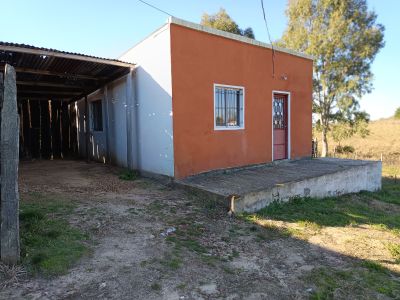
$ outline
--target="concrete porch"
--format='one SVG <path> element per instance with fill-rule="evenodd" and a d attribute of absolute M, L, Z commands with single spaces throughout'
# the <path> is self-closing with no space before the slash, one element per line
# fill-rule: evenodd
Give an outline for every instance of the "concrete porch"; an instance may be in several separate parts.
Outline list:
<path fill-rule="evenodd" d="M 337 196 L 348 193 L 355 193 L 363 190 L 374 191 L 381 189 L 381 172 L 382 166 L 380 161 L 369 161 L 326 158 L 315 158 L 280 162 L 243 168 L 211 172 L 189 177 L 175 182 L 179 185 L 188 189 L 207 194 L 225 202 L 229 207 L 231 204 L 230 195 L 236 195 L 234 202 L 234 212 L 253 212 L 265 207 L 273 201 L 287 201 L 294 197 L 312 197 L 321 198 L 331 196 Z"/>

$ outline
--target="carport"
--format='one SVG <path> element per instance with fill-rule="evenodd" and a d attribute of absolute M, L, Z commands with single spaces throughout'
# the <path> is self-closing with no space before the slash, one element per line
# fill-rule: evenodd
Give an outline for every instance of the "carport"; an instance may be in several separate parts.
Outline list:
<path fill-rule="evenodd" d="M 0 67 L 3 71 L 5 63 L 13 66 L 17 74 L 17 92 L 18 110 L 20 117 L 20 158 L 60 158 L 77 154 L 76 132 L 78 128 L 76 112 L 74 108 L 74 102 L 83 98 L 107 84 L 129 73 L 133 65 L 125 62 L 80 54 L 18 44 L 0 42 Z M 78 117 L 84 118 L 86 127 L 88 124 L 87 105 L 84 114 Z M 86 128 L 81 128 L 87 132 Z"/>
<path fill-rule="evenodd" d="M 18 168 L 19 158 L 31 158 L 46 159 L 61 158 L 78 155 L 78 146 L 77 135 L 78 131 L 85 134 L 86 146 L 86 158 L 89 159 L 89 109 L 87 96 L 113 81 L 131 72 L 133 64 L 115 60 L 20 44 L 0 42 L 0 73 L 1 143 L 1 257 L 4 262 L 14 264 L 19 260 L 18 195 Z M 77 113 L 75 102 L 81 99 L 85 99 L 85 109 Z M 80 128 L 79 124 L 84 124 L 84 128 Z"/>

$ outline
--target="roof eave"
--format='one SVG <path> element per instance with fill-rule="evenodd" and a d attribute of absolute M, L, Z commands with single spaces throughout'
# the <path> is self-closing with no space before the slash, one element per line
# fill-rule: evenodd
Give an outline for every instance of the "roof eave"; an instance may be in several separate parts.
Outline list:
<path fill-rule="evenodd" d="M 133 68 L 135 64 L 120 61 L 107 59 L 88 56 L 76 54 L 54 51 L 49 50 L 51 49 L 31 48 L 21 46 L 7 45 L 0 45 L 0 51 L 5 51 L 22 53 L 29 54 L 46 56 L 63 58 L 77 60 L 89 62 L 104 64 L 122 67 L 126 67 Z"/>
<path fill-rule="evenodd" d="M 310 55 L 281 47 L 273 46 L 270 44 L 266 43 L 253 39 L 242 36 L 228 32 L 201 25 L 196 23 L 191 22 L 174 17 L 169 17 L 168 23 L 179 25 L 185 27 L 219 36 L 230 39 L 266 48 L 300 57 L 311 60 L 314 60 L 314 57 Z"/>

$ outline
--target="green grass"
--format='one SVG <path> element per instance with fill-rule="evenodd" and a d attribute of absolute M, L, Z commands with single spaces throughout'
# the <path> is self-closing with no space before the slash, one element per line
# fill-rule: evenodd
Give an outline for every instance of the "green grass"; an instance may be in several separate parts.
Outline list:
<path fill-rule="evenodd" d="M 162 287 L 160 283 L 152 283 L 150 287 L 151 287 L 152 290 L 157 291 L 161 291 Z"/>
<path fill-rule="evenodd" d="M 34 274 L 53 275 L 63 274 L 83 255 L 88 252 L 88 247 L 82 242 L 88 239 L 87 235 L 77 229 L 70 226 L 64 218 L 73 212 L 73 205 L 64 199 L 60 200 L 55 197 L 47 196 L 42 196 L 39 194 L 31 194 L 26 201 L 21 201 L 20 206 L 20 222 L 21 252 L 22 262 L 30 273 Z"/>
<path fill-rule="evenodd" d="M 277 228 L 283 233 L 285 232 L 300 239 L 308 234 L 316 234 L 325 226 L 342 227 L 360 224 L 366 224 L 378 229 L 392 232 L 396 234 L 400 234 L 400 216 L 394 206 L 400 205 L 400 181 L 384 179 L 382 190 L 374 193 L 366 192 L 338 197 L 331 197 L 323 199 L 303 198 L 296 198 L 286 203 L 274 203 L 255 214 L 242 215 L 244 219 L 250 222 L 257 223 L 266 219 L 290 222 L 297 225 L 289 228 Z M 358 263 L 351 268 L 345 270 L 326 267 L 317 268 L 304 277 L 306 282 L 313 286 L 313 291 L 310 299 L 375 299 L 384 295 L 388 297 L 398 298 L 400 294 L 400 281 L 399 276 L 378 263 L 366 260 Z M 395 260 L 400 259 L 400 244 L 388 244 L 388 249 Z"/>
<path fill-rule="evenodd" d="M 372 199 L 382 201 L 388 203 L 396 204 L 400 205 L 400 175 L 399 178 L 395 180 L 396 179 L 385 178 L 383 179 L 382 184 L 383 187 L 381 191 L 377 192 L 362 192 L 361 195 L 366 199 Z"/>
<path fill-rule="evenodd" d="M 131 170 L 125 169 L 119 173 L 119 179 L 129 181 L 133 181 L 139 178 L 140 176 L 139 172 L 136 170 Z"/>
<path fill-rule="evenodd" d="M 376 263 L 367 261 L 359 265 L 356 265 L 350 269 L 342 270 L 333 268 L 323 267 L 315 269 L 304 277 L 305 281 L 314 286 L 310 299 L 334 299 L 338 298 L 349 299 L 376 299 L 379 294 L 384 295 L 388 297 L 395 298 L 400 295 L 400 282 L 397 280 L 393 280 L 393 275 L 383 267 Z"/>
<path fill-rule="evenodd" d="M 317 230 L 323 226 L 345 226 L 359 224 L 367 224 L 375 226 L 384 230 L 392 230 L 400 233 L 400 215 L 395 213 L 389 213 L 387 210 L 371 205 L 371 200 L 376 200 L 384 202 L 397 204 L 399 200 L 400 183 L 389 182 L 385 182 L 381 191 L 375 193 L 365 192 L 353 195 L 346 195 L 336 198 L 326 198 L 322 199 L 306 198 L 297 198 L 293 199 L 287 203 L 273 203 L 256 214 L 251 218 L 265 218 L 293 222 L 306 228 Z"/>
<path fill-rule="evenodd" d="M 400 263 L 400 244 L 390 243 L 387 246 L 389 251 L 394 259 L 395 259 L 396 263 Z"/>

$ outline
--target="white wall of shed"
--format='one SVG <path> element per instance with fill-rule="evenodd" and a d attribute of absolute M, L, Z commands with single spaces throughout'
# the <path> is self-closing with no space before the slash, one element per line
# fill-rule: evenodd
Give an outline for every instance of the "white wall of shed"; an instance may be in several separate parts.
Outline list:
<path fill-rule="evenodd" d="M 173 127 L 172 112 L 172 86 L 171 63 L 171 50 L 170 25 L 166 24 L 147 38 L 129 50 L 119 58 L 120 60 L 135 63 L 136 65 L 134 82 L 137 135 L 137 144 L 139 169 L 145 171 L 174 177 Z"/>
<path fill-rule="evenodd" d="M 131 74 L 129 74 L 103 87 L 103 88 L 88 96 L 88 103 L 89 113 L 88 124 L 90 140 L 89 147 L 89 151 L 90 159 L 97 161 L 109 163 L 123 167 L 138 168 L 135 153 L 131 153 L 132 160 L 128 166 L 128 149 L 135 149 L 134 145 L 128 146 L 128 132 L 132 135 L 130 139 L 131 144 L 135 144 L 134 127 L 129 130 L 128 125 L 136 122 L 127 122 L 127 115 L 134 119 L 134 114 L 132 113 L 133 99 L 128 98 L 133 96 L 133 91 L 127 91 L 132 85 L 127 82 L 132 79 Z M 85 107 L 85 101 L 82 99 L 77 102 L 77 107 L 79 119 L 78 121 L 79 127 L 78 129 L 79 151 L 80 156 L 85 157 L 86 155 Z M 91 127 L 91 101 L 102 100 L 103 131 L 94 131 Z"/>

